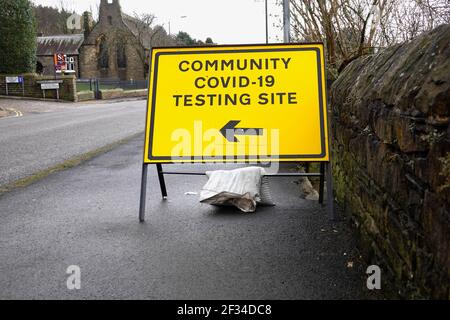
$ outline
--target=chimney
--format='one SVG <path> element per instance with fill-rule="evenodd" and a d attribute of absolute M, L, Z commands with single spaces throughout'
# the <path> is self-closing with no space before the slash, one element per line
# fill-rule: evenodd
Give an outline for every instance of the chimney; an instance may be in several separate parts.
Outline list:
<path fill-rule="evenodd" d="M 85 11 L 83 14 L 83 27 L 85 40 L 87 38 L 90 33 L 93 29 L 94 25 L 94 21 L 91 12 Z"/>

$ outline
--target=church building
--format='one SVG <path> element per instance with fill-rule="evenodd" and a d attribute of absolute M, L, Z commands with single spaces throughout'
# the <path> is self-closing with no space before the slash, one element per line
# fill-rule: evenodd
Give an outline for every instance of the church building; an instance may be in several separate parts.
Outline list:
<path fill-rule="evenodd" d="M 73 73 L 79 78 L 102 78 L 126 80 L 141 80 L 146 78 L 148 66 L 148 59 L 151 37 L 151 29 L 139 20 L 123 13 L 120 5 L 119 0 L 101 0 L 99 10 L 99 20 L 94 24 L 89 12 L 85 12 L 78 23 L 76 16 L 70 17 L 70 24 L 83 27 L 76 34 L 38 37 L 37 48 L 38 72 L 45 74 L 54 74 L 53 54 L 62 53 L 67 55 L 69 73 Z"/>

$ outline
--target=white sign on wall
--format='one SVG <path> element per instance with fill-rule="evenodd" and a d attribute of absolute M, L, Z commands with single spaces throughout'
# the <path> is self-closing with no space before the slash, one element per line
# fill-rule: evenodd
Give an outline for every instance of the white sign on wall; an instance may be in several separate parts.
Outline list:
<path fill-rule="evenodd" d="M 5 77 L 6 83 L 23 83 L 23 77 L 21 76 L 16 76 L 12 77 Z"/>
<path fill-rule="evenodd" d="M 51 83 L 41 83 L 41 88 L 42 90 L 59 89 L 59 83 L 49 82 Z"/>

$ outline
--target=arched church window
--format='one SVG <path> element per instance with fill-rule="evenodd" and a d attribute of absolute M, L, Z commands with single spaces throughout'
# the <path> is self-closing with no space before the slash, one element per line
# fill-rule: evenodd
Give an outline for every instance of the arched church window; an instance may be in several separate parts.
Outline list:
<path fill-rule="evenodd" d="M 98 48 L 98 64 L 100 68 L 109 68 L 109 57 L 108 46 L 107 41 L 105 37 L 101 37 L 103 38 L 100 38 Z"/>
<path fill-rule="evenodd" d="M 125 46 L 123 41 L 119 41 L 117 44 L 117 55 L 116 53 L 117 59 L 117 64 L 118 68 L 126 68 L 127 66 L 127 62 L 126 51 Z"/>

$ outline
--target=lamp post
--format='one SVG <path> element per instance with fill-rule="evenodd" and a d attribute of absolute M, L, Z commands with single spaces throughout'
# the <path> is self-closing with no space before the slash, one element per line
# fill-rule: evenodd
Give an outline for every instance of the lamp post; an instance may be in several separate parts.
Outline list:
<path fill-rule="evenodd" d="M 289 43 L 290 41 L 290 0 L 283 0 L 283 27 L 284 35 L 283 40 L 284 38 L 284 43 Z"/>
<path fill-rule="evenodd" d="M 171 21 L 169 18 L 168 23 L 168 31 L 170 37 L 171 34 Z M 187 15 L 184 15 L 180 16 L 180 19 L 184 19 L 187 18 Z"/>
<path fill-rule="evenodd" d="M 268 33 L 268 0 L 265 0 L 265 23 L 266 39 L 266 44 L 270 43 L 269 42 Z"/>

